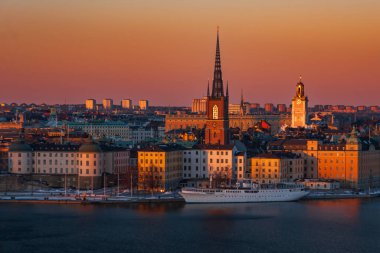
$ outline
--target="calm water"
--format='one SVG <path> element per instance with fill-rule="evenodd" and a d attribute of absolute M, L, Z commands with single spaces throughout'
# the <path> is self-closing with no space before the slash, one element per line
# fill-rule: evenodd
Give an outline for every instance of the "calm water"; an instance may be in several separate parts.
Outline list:
<path fill-rule="evenodd" d="M 43 205 L 39 204 L 0 204 L 0 253 L 17 252 L 183 252 L 380 252 L 380 199 L 370 200 L 310 201 L 290 203 L 208 205 L 138 205 L 130 207 L 116 206 Z"/>

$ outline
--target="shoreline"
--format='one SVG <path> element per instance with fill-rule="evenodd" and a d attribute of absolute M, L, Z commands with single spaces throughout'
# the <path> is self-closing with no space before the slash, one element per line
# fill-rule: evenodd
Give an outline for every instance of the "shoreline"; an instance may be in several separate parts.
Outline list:
<path fill-rule="evenodd" d="M 47 204 L 52 204 L 75 205 L 118 205 L 141 204 L 153 204 L 186 203 L 183 198 L 143 198 L 121 199 L 114 198 L 110 197 L 106 199 L 89 199 L 85 200 L 81 199 L 77 199 L 70 197 L 50 197 L 42 196 L 44 197 L 22 196 L 0 196 L 0 204 L 5 203 L 14 203 Z M 380 193 L 376 193 L 371 195 L 365 194 L 349 194 L 345 195 L 333 194 L 323 194 L 317 195 L 307 196 L 297 201 L 329 200 L 359 199 L 367 199 L 376 198 L 380 197 Z M 265 203 L 263 202 L 255 202 L 258 203 Z"/>

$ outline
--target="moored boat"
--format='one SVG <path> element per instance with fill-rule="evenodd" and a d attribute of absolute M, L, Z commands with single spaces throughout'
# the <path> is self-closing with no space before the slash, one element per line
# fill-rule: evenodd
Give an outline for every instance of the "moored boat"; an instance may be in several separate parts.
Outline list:
<path fill-rule="evenodd" d="M 194 188 L 186 187 L 181 190 L 180 195 L 185 199 L 186 203 L 236 203 L 259 202 L 272 202 L 295 201 L 300 199 L 310 193 L 301 185 L 291 184 L 285 184 L 280 187 L 263 187 L 256 185 L 256 187 L 244 188 Z"/>

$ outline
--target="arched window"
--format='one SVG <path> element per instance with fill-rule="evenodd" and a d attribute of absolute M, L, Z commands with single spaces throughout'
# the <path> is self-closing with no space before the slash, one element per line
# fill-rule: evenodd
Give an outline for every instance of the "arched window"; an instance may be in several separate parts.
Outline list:
<path fill-rule="evenodd" d="M 218 119 L 218 109 L 217 105 L 214 105 L 213 108 L 213 119 Z"/>

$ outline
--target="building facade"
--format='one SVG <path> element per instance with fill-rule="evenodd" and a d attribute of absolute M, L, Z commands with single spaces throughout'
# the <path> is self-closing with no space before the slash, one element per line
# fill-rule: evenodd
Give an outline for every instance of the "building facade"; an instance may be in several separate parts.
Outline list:
<path fill-rule="evenodd" d="M 248 159 L 247 169 L 250 173 L 252 180 L 259 183 L 270 184 L 282 183 L 287 182 L 293 182 L 299 179 L 303 179 L 304 164 L 304 160 L 300 156 L 290 153 L 285 153 L 281 154 L 263 154 L 252 157 Z"/>
<path fill-rule="evenodd" d="M 200 99 L 193 99 L 192 102 L 192 113 L 202 114 L 206 114 L 207 108 L 207 97 L 204 97 Z"/>
<path fill-rule="evenodd" d="M 113 100 L 109 98 L 105 99 L 103 99 L 103 109 L 106 110 L 112 110 L 113 108 Z"/>
<path fill-rule="evenodd" d="M 85 103 L 86 109 L 89 110 L 96 110 L 96 100 L 94 99 L 87 99 Z"/>
<path fill-rule="evenodd" d="M 122 99 L 121 102 L 121 107 L 124 109 L 130 109 L 134 108 L 132 106 L 132 100 L 130 99 Z"/>
<path fill-rule="evenodd" d="M 149 101 L 147 100 L 139 100 L 139 106 L 141 110 L 147 110 L 149 107 Z"/>
<path fill-rule="evenodd" d="M 292 100 L 292 122 L 291 127 L 294 128 L 301 127 L 305 127 L 307 123 L 308 98 L 305 94 L 304 89 L 304 85 L 301 80 L 301 77 L 300 80 L 297 84 L 296 93 L 296 94 Z"/>
<path fill-rule="evenodd" d="M 330 144 L 315 140 L 280 140 L 269 143 L 268 148 L 271 152 L 291 152 L 300 155 L 304 160 L 304 178 L 327 180 L 335 180 L 339 182 L 342 187 L 362 189 L 366 189 L 372 187 L 380 187 L 380 151 L 378 145 L 370 141 L 358 137 L 354 128 L 349 137 L 339 143 L 330 142 Z"/>
<path fill-rule="evenodd" d="M 183 147 L 176 145 L 159 145 L 145 148 L 138 151 L 138 189 L 148 191 L 164 191 L 173 190 L 180 186 L 178 185 L 182 179 L 182 169 Z"/>
<path fill-rule="evenodd" d="M 100 182 L 97 179 L 101 178 L 104 174 L 125 174 L 129 167 L 129 150 L 122 148 L 110 146 L 103 144 L 98 144 L 89 139 L 81 145 L 73 144 L 27 144 L 20 139 L 11 145 L 8 153 L 9 173 L 14 174 L 31 175 L 70 176 L 77 178 L 77 187 L 82 188 L 85 186 L 95 188 L 100 184 L 94 185 L 94 180 Z"/>

